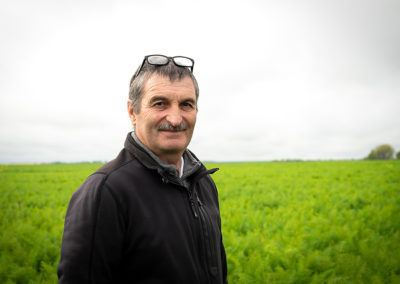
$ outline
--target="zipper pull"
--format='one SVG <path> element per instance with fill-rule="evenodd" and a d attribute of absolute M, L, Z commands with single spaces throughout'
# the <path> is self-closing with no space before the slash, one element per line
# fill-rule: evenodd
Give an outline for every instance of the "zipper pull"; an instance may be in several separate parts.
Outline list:
<path fill-rule="evenodd" d="M 192 199 L 194 198 L 190 197 L 190 202 L 192 210 L 193 213 L 195 218 L 198 218 L 198 214 L 196 213 L 194 200 Z"/>

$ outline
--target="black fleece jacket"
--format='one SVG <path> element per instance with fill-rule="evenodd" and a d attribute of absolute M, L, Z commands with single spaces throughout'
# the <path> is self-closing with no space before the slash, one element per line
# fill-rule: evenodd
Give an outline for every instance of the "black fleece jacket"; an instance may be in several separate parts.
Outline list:
<path fill-rule="evenodd" d="M 227 283 L 226 278 L 227 270 L 225 252 L 222 242 L 221 229 L 217 190 L 210 176 L 216 169 L 208 171 L 188 149 L 183 155 L 185 167 L 183 178 L 178 178 L 177 171 L 170 167 L 163 165 L 128 133 L 124 148 L 116 158 L 102 167 L 89 177 L 72 196 L 66 215 L 61 248 L 61 257 L 58 267 L 59 283 L 188 283 Z"/>

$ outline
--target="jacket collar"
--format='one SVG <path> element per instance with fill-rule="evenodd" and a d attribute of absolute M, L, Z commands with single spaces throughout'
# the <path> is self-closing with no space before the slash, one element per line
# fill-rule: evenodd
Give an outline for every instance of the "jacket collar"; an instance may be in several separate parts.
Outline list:
<path fill-rule="evenodd" d="M 147 168 L 157 171 L 163 178 L 176 180 L 178 179 L 178 172 L 174 165 L 169 165 L 163 162 L 140 141 L 135 134 L 133 130 L 132 132 L 128 133 L 125 143 L 125 148 L 131 153 Z M 198 159 L 190 150 L 186 149 L 183 155 L 184 163 L 183 177 L 180 179 L 185 180 L 200 170 L 205 172 L 206 170 L 204 166 Z"/>

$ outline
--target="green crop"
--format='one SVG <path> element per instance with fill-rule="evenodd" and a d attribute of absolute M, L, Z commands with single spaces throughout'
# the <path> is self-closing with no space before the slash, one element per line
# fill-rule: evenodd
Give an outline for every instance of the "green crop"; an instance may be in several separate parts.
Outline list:
<path fill-rule="evenodd" d="M 100 164 L 56 164 L 52 165 L 6 165 L 0 166 L 0 283 L 57 283 L 56 269 L 59 258 L 64 219 L 67 206 L 71 195 L 88 175 L 100 166 Z"/>
<path fill-rule="evenodd" d="M 226 247 L 229 271 L 229 280 L 233 283 L 400 283 L 400 163 L 396 161 L 385 162 L 348 161 L 342 162 L 261 163 L 212 165 L 221 167 L 221 173 L 213 176 L 219 188 L 224 241 Z"/>
<path fill-rule="evenodd" d="M 219 190 L 222 229 L 228 264 L 228 279 L 230 283 L 400 283 L 400 161 L 344 161 L 340 162 L 296 162 L 236 163 L 207 164 L 207 168 L 216 167 L 221 168 L 213 176 Z M 65 213 L 70 197 L 88 175 L 97 169 L 102 164 L 56 164 L 52 165 L 0 165 L 0 283 L 55 283 L 58 279 L 56 273 Z"/>

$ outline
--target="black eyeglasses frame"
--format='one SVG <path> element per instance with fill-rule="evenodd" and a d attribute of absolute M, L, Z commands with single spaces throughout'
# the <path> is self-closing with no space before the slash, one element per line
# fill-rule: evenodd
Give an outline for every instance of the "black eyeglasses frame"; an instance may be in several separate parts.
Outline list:
<path fill-rule="evenodd" d="M 191 73 L 193 73 L 194 64 L 194 60 L 191 58 L 184 56 L 175 56 L 171 57 L 163 55 L 157 54 L 151 54 L 153 55 L 149 55 L 145 56 L 140 66 L 132 77 L 130 84 L 132 84 L 133 80 L 139 75 L 146 61 L 149 65 L 158 66 L 163 66 L 169 64 L 170 61 L 174 62 L 175 65 L 181 67 L 185 67 L 190 69 Z M 168 59 L 165 63 L 161 63 L 157 64 L 149 62 L 148 58 L 152 57 L 154 56 L 163 57 L 167 59 Z M 177 58 L 182 58 L 190 60 L 192 62 L 191 66 L 184 65 L 180 64 L 175 59 Z"/>

